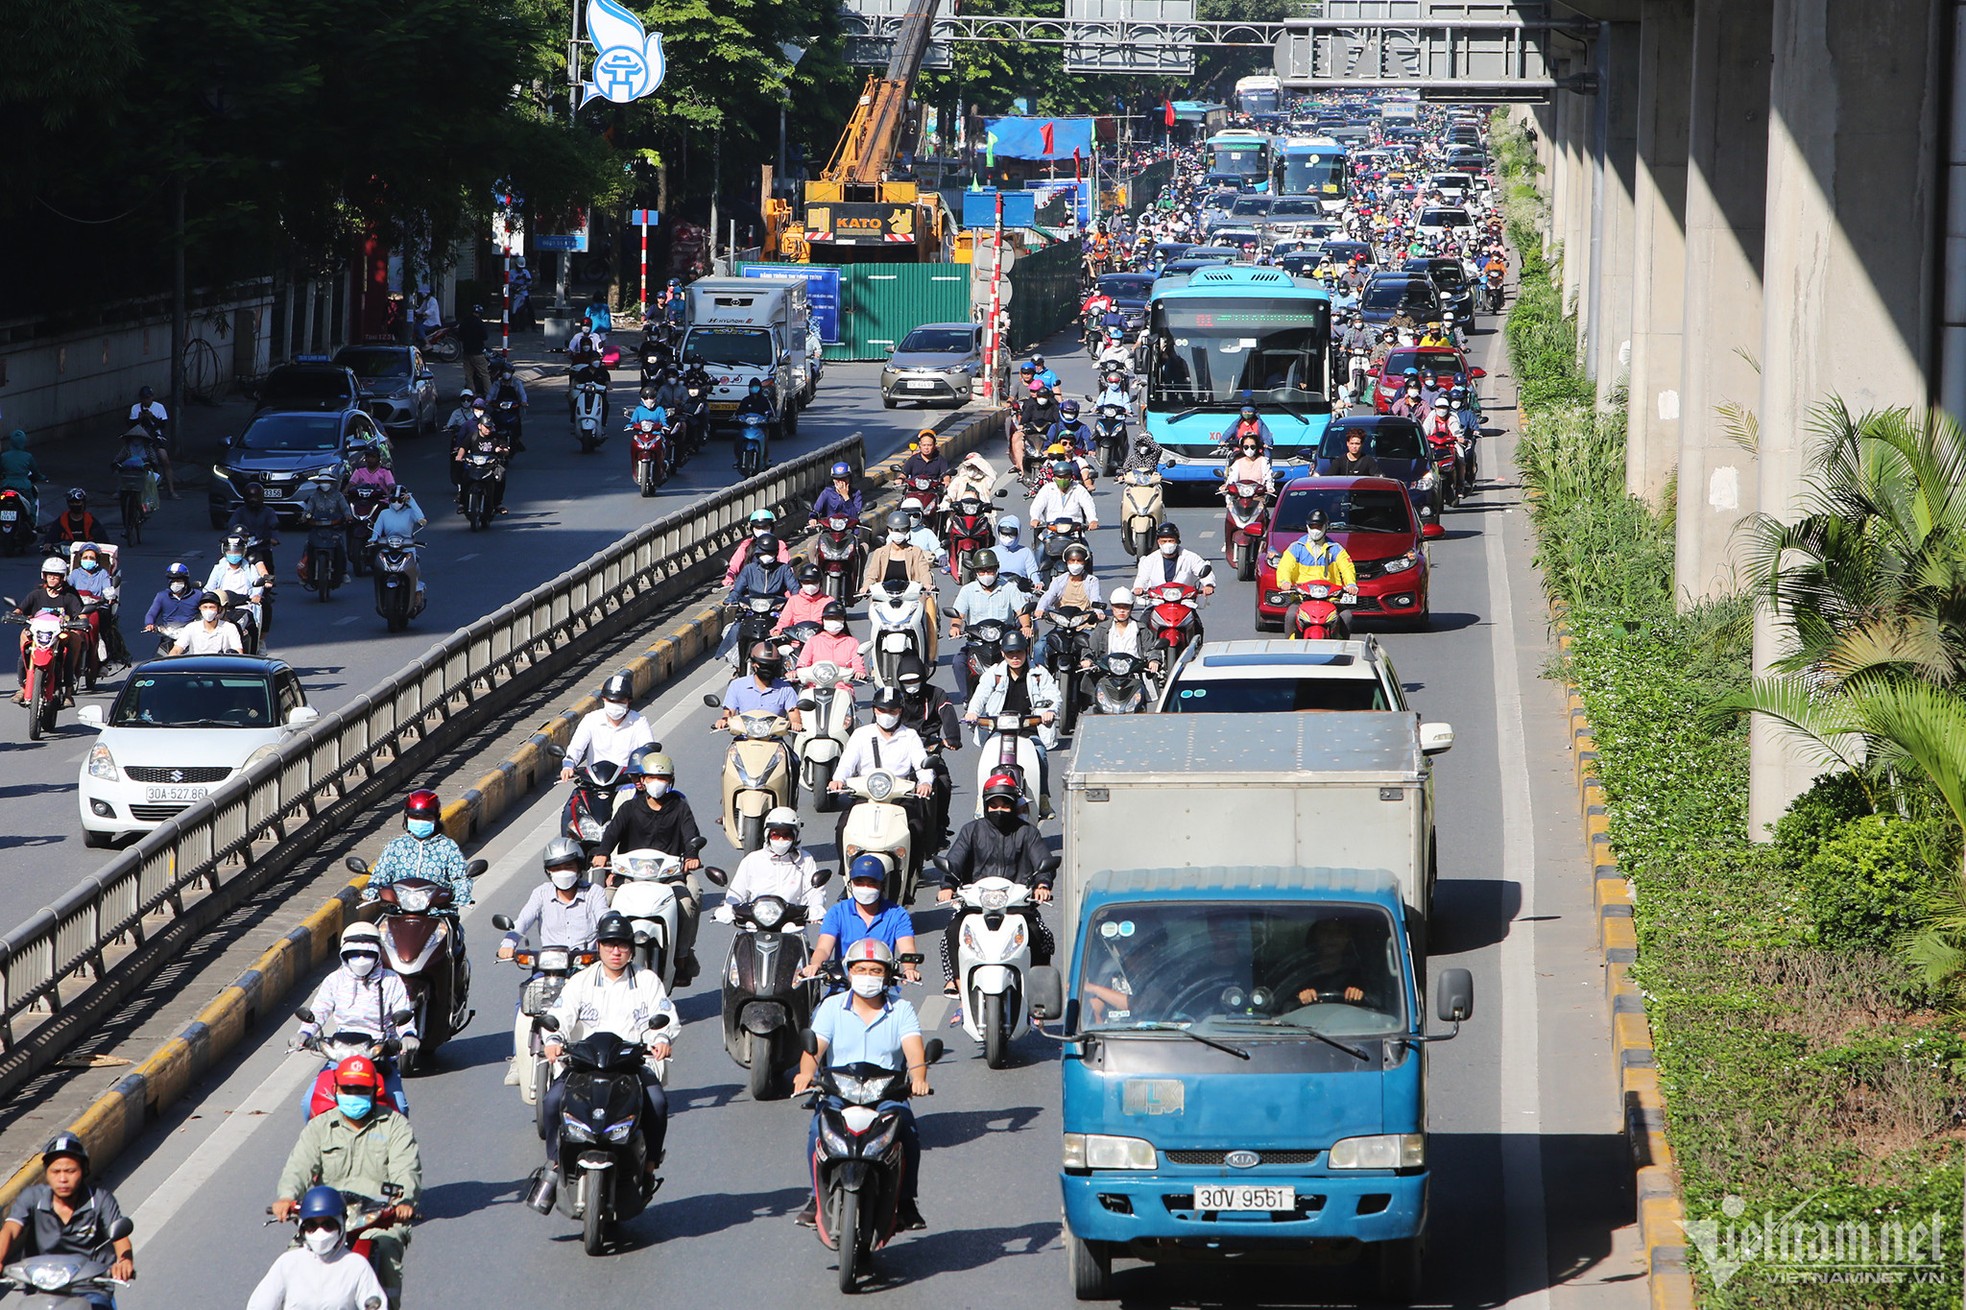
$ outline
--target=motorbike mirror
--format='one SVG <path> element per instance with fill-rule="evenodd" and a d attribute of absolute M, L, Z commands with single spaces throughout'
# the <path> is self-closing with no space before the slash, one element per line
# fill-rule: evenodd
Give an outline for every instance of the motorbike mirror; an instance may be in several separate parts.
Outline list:
<path fill-rule="evenodd" d="M 728 880 L 727 874 L 722 869 L 711 867 L 706 867 L 701 870 L 703 877 L 714 885 L 721 887 L 727 886 Z"/>
<path fill-rule="evenodd" d="M 135 1230 L 135 1226 L 132 1220 L 126 1216 L 120 1216 L 109 1225 L 106 1231 L 106 1237 L 111 1243 L 131 1237 Z"/>
<path fill-rule="evenodd" d="M 563 758 L 565 754 L 565 749 L 556 743 L 548 742 L 542 748 L 544 753 L 553 758 Z"/>
<path fill-rule="evenodd" d="M 304 1023 L 311 1024 L 316 1022 L 315 1015 L 310 1008 L 303 1006 L 293 1010 L 294 1017 Z"/>
<path fill-rule="evenodd" d="M 810 885 L 816 889 L 826 887 L 832 876 L 832 871 L 824 868 L 816 869 L 810 880 Z"/>
<path fill-rule="evenodd" d="M 1062 978 L 1055 966 L 1034 966 L 1027 976 L 1027 993 L 1032 1017 L 1040 1022 L 1058 1019 L 1063 1013 Z"/>
<path fill-rule="evenodd" d="M 645 1040 L 652 1040 L 660 1036 L 675 1025 L 675 1017 L 668 1013 L 658 1013 L 651 1017 L 645 1030 Z"/>
<path fill-rule="evenodd" d="M 818 1056 L 818 1037 L 810 1028 L 800 1030 L 799 1038 L 801 1050 L 809 1055 Z"/>
<path fill-rule="evenodd" d="M 394 1026 L 401 1026 L 413 1021 L 416 1017 L 413 1009 L 401 1009 L 389 1015 L 390 1023 Z"/>
<path fill-rule="evenodd" d="M 359 857 L 351 856 L 344 859 L 344 867 L 349 871 L 357 875 L 367 875 L 370 871 L 368 864 Z"/>
<path fill-rule="evenodd" d="M 502 931 L 513 931 L 514 923 L 510 916 L 501 914 L 494 914 L 491 920 L 493 927 Z"/>
<path fill-rule="evenodd" d="M 474 879 L 483 876 L 489 869 L 489 861 L 479 859 L 468 862 L 466 876 Z"/>
<path fill-rule="evenodd" d="M 560 1024 L 557 1018 L 550 1013 L 543 1013 L 534 1017 L 534 1024 L 544 1032 L 556 1033 L 560 1032 Z"/>
<path fill-rule="evenodd" d="M 707 844 L 707 838 L 700 836 L 691 839 L 686 845 L 686 848 L 693 853 L 701 851 Z"/>
<path fill-rule="evenodd" d="M 714 694 L 706 693 L 703 697 L 703 702 L 707 707 L 715 709 L 721 709 L 722 705 L 721 698 Z"/>
<path fill-rule="evenodd" d="M 936 1063 L 944 1053 L 946 1048 L 943 1042 L 938 1038 L 930 1037 L 924 1043 L 924 1055 L 925 1063 L 930 1064 Z"/>
<path fill-rule="evenodd" d="M 901 964 L 909 965 L 922 963 L 925 957 L 921 952 L 908 952 L 896 955 L 896 961 Z"/>

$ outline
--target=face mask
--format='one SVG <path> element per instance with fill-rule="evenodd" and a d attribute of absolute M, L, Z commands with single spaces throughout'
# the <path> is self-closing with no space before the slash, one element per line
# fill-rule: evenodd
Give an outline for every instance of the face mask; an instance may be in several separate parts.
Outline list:
<path fill-rule="evenodd" d="M 800 589 L 803 594 L 809 596 L 817 595 L 821 590 L 821 585 L 817 583 L 803 583 Z"/>
<path fill-rule="evenodd" d="M 366 952 L 355 952 L 342 957 L 344 966 L 353 977 L 366 978 L 377 966 L 379 956 Z"/>
<path fill-rule="evenodd" d="M 774 568 L 778 562 L 776 554 L 760 553 L 757 558 L 757 562 L 760 568 L 768 570 Z"/>
<path fill-rule="evenodd" d="M 899 723 L 899 713 L 877 711 L 874 716 L 877 726 L 884 731 L 892 731 Z"/>
<path fill-rule="evenodd" d="M 643 781 L 643 788 L 646 795 L 658 799 L 666 795 L 671 789 L 672 784 L 667 779 L 649 778 Z"/>
<path fill-rule="evenodd" d="M 1068 563 L 1067 567 L 1070 575 L 1075 577 L 1083 575 L 1085 571 L 1085 566 L 1082 562 L 1073 561 Z"/>
<path fill-rule="evenodd" d="M 1160 542 L 1159 549 L 1161 554 L 1165 556 L 1171 557 L 1177 554 L 1180 549 L 1179 543 L 1174 541 Z"/>
<path fill-rule="evenodd" d="M 364 1119 L 373 1110 L 374 1100 L 373 1095 L 348 1092 L 338 1092 L 336 1098 L 337 1108 L 346 1116 L 353 1119 Z"/>
<path fill-rule="evenodd" d="M 604 711 L 609 719 L 614 722 L 620 722 L 627 716 L 629 706 L 624 702 L 618 702 L 608 701 L 603 704 Z"/>
<path fill-rule="evenodd" d="M 98 561 L 91 559 L 85 559 L 81 566 L 83 570 L 92 573 L 98 571 L 100 566 Z"/>
<path fill-rule="evenodd" d="M 999 534 L 1001 539 L 1006 542 L 1014 543 L 1018 538 L 1019 534 L 1017 530 L 1013 529 L 1000 529 Z"/>
<path fill-rule="evenodd" d="M 992 809 L 986 816 L 992 825 L 1001 832 L 1008 833 L 1016 828 L 1018 821 L 1014 810 L 1000 810 Z"/>
<path fill-rule="evenodd" d="M 771 525 L 753 525 L 752 532 L 754 537 L 760 537 L 771 534 Z"/>
<path fill-rule="evenodd" d="M 549 876 L 553 886 L 557 889 L 563 891 L 573 889 L 579 881 L 580 875 L 578 868 L 566 869 L 555 868 L 549 871 Z"/>
<path fill-rule="evenodd" d="M 904 531 L 891 531 L 888 535 L 888 539 L 891 544 L 899 545 L 907 542 L 907 533 Z"/>
<path fill-rule="evenodd" d="M 1312 528 L 1307 531 L 1307 538 L 1315 543 L 1320 543 L 1324 541 L 1326 534 L 1324 529 L 1318 528 Z"/>
<path fill-rule="evenodd" d="M 1417 398 L 1419 394 L 1419 389 L 1416 387 L 1408 387 L 1406 394 L 1409 398 Z"/>
<path fill-rule="evenodd" d="M 431 837 L 436 831 L 436 821 L 424 819 L 412 819 L 407 822 L 407 831 L 414 838 L 423 839 Z"/>
<path fill-rule="evenodd" d="M 855 883 L 850 890 L 854 900 L 860 905 L 873 905 L 881 898 L 883 888 L 879 885 L 863 885 Z"/>
<path fill-rule="evenodd" d="M 994 589 L 1000 579 L 996 573 L 980 573 L 975 575 L 975 579 L 985 590 Z"/>
<path fill-rule="evenodd" d="M 885 979 L 880 975 L 856 973 L 849 976 L 849 982 L 853 992 L 858 996 L 867 999 L 878 997 L 886 988 Z"/>
<path fill-rule="evenodd" d="M 829 634 L 837 635 L 843 632 L 846 625 L 844 620 L 825 620 L 822 625 L 825 631 Z"/>
<path fill-rule="evenodd" d="M 188 583 L 180 581 L 174 581 L 169 584 L 170 591 L 175 595 L 184 595 L 189 589 Z"/>
<path fill-rule="evenodd" d="M 204 609 L 200 611 L 200 620 L 208 625 L 215 624 L 219 621 L 220 615 L 218 610 Z"/>
<path fill-rule="evenodd" d="M 224 558 L 228 565 L 237 566 L 243 562 L 243 555 L 238 553 L 227 553 Z"/>
<path fill-rule="evenodd" d="M 337 1229 L 310 1230 L 303 1234 L 303 1240 L 307 1248 L 318 1256 L 324 1256 L 334 1251 L 341 1243 L 342 1233 Z"/>
<path fill-rule="evenodd" d="M 792 839 L 788 838 L 773 837 L 768 840 L 767 844 L 771 854 L 775 856 L 783 856 L 789 853 L 793 845 Z"/>

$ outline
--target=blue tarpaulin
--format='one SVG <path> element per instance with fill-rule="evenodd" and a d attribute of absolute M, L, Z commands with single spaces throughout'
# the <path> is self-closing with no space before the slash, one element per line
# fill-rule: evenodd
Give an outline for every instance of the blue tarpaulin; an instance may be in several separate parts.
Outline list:
<path fill-rule="evenodd" d="M 986 140 L 991 142 L 990 149 L 996 157 L 1030 160 L 1071 160 L 1075 151 L 1088 163 L 1093 157 L 1093 118 L 1063 118 L 1009 117 L 985 119 Z"/>

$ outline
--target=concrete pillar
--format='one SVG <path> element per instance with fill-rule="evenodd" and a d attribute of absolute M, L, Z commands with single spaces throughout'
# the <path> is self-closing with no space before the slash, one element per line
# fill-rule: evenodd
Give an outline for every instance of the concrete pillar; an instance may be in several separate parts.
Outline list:
<path fill-rule="evenodd" d="M 1961 76 L 1962 59 L 1966 59 L 1966 4 L 1953 0 L 1944 35 L 1951 47 L 1952 82 L 1945 139 L 1948 144 L 1944 257 L 1943 323 L 1940 335 L 1940 374 L 1939 403 L 1955 420 L 1966 424 L 1966 76 Z"/>
<path fill-rule="evenodd" d="M 1676 583 L 1683 601 L 1696 602 L 1736 590 L 1730 545 L 1737 522 L 1757 508 L 1756 457 L 1732 440 L 1718 411 L 1725 405 L 1758 408 L 1763 308 L 1763 264 L 1773 0 L 1696 0 L 1693 25 L 1686 185 L 1684 310 L 1679 409 L 1680 440 L 1676 535 Z"/>
<path fill-rule="evenodd" d="M 1639 47 L 1638 118 L 1631 337 L 1627 419 L 1627 488 L 1633 493 L 1655 503 L 1678 461 L 1681 345 L 1684 310 L 1686 172 L 1694 0 L 1644 0 Z"/>
<path fill-rule="evenodd" d="M 1551 109 L 1553 128 L 1551 139 L 1552 158 L 1548 187 L 1550 209 L 1549 232 L 1546 254 L 1554 258 L 1561 256 L 1563 246 L 1569 238 L 1568 226 L 1570 217 L 1569 199 L 1575 176 L 1571 161 L 1571 116 L 1568 103 L 1573 97 L 1557 91 Z"/>
<path fill-rule="evenodd" d="M 1601 147 L 1596 174 L 1597 194 L 1589 317 L 1583 333 L 1600 406 L 1608 405 L 1612 391 L 1627 377 L 1633 318 L 1636 218 L 1635 209 L 1638 127 L 1640 115 L 1640 23 L 1624 22 L 1600 24 L 1601 77 L 1598 99 L 1598 129 Z"/>
<path fill-rule="evenodd" d="M 1800 515 L 1808 476 L 1813 406 L 1838 396 L 1853 414 L 1896 406 L 1924 407 L 1933 398 L 1937 263 L 1933 242 L 1939 211 L 1937 136 L 1940 107 L 1946 103 L 1938 6 L 1927 0 L 1775 0 L 1769 134 L 1759 501 L 1763 512 L 1785 520 Z M 1750 831 L 1759 837 L 1821 768 L 1819 760 L 1771 723 L 1757 717 L 1751 741 Z M 1784 651 L 1784 634 L 1774 614 L 1757 614 L 1754 647 L 1755 671 L 1764 673 Z"/>
<path fill-rule="evenodd" d="M 1566 311 L 1577 309 L 1581 324 L 1590 259 L 1591 206 L 1595 188 L 1592 184 L 1592 126 L 1595 96 L 1559 92 L 1559 113 L 1563 125 L 1566 179 L 1563 196 L 1563 226 L 1562 297 Z"/>

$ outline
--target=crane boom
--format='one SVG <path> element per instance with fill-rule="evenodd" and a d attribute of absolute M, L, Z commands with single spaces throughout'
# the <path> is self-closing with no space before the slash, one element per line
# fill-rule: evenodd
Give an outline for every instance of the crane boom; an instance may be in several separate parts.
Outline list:
<path fill-rule="evenodd" d="M 875 187 L 884 180 L 908 128 L 910 93 L 925 57 L 940 0 L 912 0 L 897 33 L 885 76 L 871 76 L 830 162 L 821 175 L 825 181 L 856 187 Z"/>

